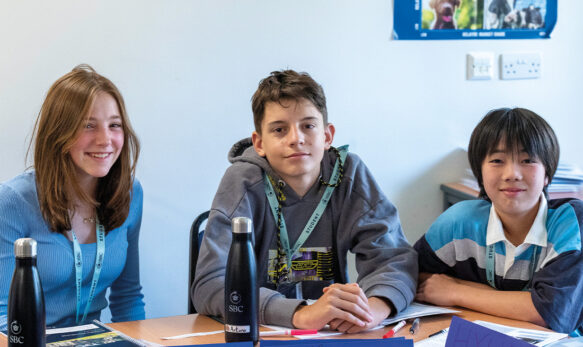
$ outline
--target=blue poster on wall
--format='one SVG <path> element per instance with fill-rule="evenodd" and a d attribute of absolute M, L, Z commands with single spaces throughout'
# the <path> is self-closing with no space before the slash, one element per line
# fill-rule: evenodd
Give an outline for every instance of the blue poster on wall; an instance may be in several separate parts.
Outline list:
<path fill-rule="evenodd" d="M 557 19 L 557 0 L 394 0 L 394 20 L 393 37 L 397 40 L 486 39 L 520 39 L 549 38 Z"/>

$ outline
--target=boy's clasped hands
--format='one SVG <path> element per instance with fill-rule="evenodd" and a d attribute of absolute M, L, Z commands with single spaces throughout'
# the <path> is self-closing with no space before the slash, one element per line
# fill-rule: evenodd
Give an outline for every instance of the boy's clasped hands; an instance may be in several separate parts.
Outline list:
<path fill-rule="evenodd" d="M 391 313 L 391 309 L 384 300 L 376 297 L 367 298 L 364 292 L 357 283 L 342 284 L 336 283 L 323 289 L 323 294 L 314 304 L 306 306 L 300 306 L 294 314 L 292 322 L 295 327 L 301 329 L 321 329 L 329 324 L 331 329 L 349 333 L 354 333 L 366 330 L 376 326 Z"/>

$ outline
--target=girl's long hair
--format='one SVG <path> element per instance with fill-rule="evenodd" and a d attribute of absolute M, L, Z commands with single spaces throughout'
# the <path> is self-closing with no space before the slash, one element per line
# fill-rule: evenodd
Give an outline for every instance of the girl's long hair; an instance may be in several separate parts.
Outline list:
<path fill-rule="evenodd" d="M 80 65 L 59 79 L 51 86 L 37 118 L 32 143 L 34 140 L 34 166 L 36 173 L 36 183 L 41 213 L 53 232 L 64 233 L 71 229 L 70 211 L 74 211 L 73 199 L 70 194 L 75 193 L 79 199 L 95 206 L 100 223 L 109 231 L 122 225 L 129 213 L 131 194 L 140 145 L 128 119 L 123 98 L 114 84 L 108 79 L 100 75 L 88 65 Z M 77 178 L 76 167 L 70 155 L 69 151 L 77 139 L 79 131 L 86 123 L 88 115 L 94 101 L 99 93 L 107 93 L 116 100 L 120 113 L 124 135 L 124 142 L 120 155 L 106 176 L 99 179 L 96 198 L 87 195 L 80 186 Z"/>

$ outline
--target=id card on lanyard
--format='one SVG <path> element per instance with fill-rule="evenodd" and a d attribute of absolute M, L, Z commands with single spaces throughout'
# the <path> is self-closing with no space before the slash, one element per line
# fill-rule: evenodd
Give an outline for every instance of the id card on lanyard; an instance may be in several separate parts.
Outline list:
<path fill-rule="evenodd" d="M 287 266 L 290 270 L 293 256 L 305 242 L 318 223 L 330 199 L 335 187 L 333 186 L 328 186 L 325 191 L 316 208 L 312 214 L 302 232 L 293 247 L 291 249 L 285 221 L 283 215 L 281 215 L 280 240 L 286 254 Z M 278 218 L 278 203 L 276 195 L 270 180 L 264 172 L 264 189 L 275 221 L 277 222 Z M 342 146 L 338 148 L 341 157 L 336 160 L 330 181 L 331 184 L 335 184 L 338 180 L 340 173 L 339 169 L 340 163 L 340 159 L 344 164 L 348 151 L 348 146 Z"/>
<path fill-rule="evenodd" d="M 487 280 L 490 286 L 496 289 L 495 280 L 495 259 L 496 255 L 495 250 L 495 244 L 487 245 L 486 262 L 486 272 Z M 528 282 L 522 290 L 526 291 L 530 288 L 535 271 L 539 256 L 539 246 L 534 246 L 533 253 L 530 263 L 529 270 L 530 276 Z"/>
<path fill-rule="evenodd" d="M 94 268 L 94 271 L 89 294 L 81 321 L 79 318 L 81 310 L 81 292 L 83 276 L 82 275 L 83 264 L 81 248 L 74 231 L 72 231 L 75 267 L 76 287 L 76 323 L 80 324 L 84 323 L 88 314 L 90 307 L 95 295 L 95 291 L 100 275 L 103 263 L 105 251 L 105 237 L 104 226 L 97 221 L 96 230 L 96 241 L 97 249 Z"/>

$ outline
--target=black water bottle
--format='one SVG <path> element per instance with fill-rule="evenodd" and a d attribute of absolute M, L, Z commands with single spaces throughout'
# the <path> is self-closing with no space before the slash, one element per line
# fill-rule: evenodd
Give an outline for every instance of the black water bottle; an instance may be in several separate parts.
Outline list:
<path fill-rule="evenodd" d="M 256 280 L 256 263 L 252 240 L 253 234 L 252 220 L 245 217 L 237 217 L 232 219 L 232 243 L 229 251 L 225 279 L 225 338 L 227 342 L 250 341 L 257 343 L 259 336 L 258 311 L 259 291 Z"/>
<path fill-rule="evenodd" d="M 37 244 L 35 240 L 31 238 L 22 238 L 15 241 L 14 245 L 15 261 L 15 268 L 11 283 L 9 294 L 8 309 L 8 346 L 45 346 L 45 309 L 43 292 L 36 264 Z"/>

